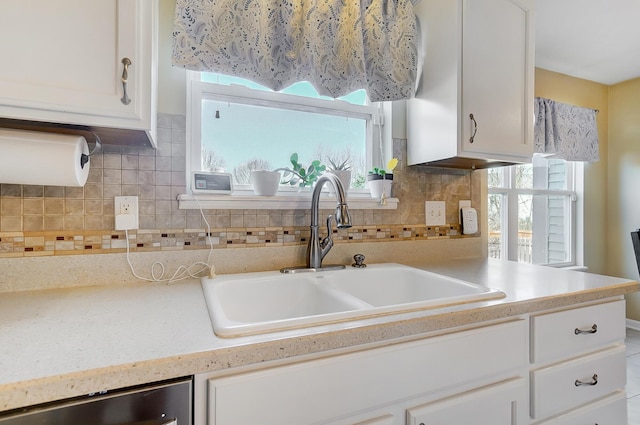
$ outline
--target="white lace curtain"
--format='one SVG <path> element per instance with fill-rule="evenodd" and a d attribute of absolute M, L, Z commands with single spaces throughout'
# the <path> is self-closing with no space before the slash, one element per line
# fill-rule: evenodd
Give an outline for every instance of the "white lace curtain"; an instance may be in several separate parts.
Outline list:
<path fill-rule="evenodd" d="M 322 96 L 339 97 L 359 89 L 365 89 L 371 101 L 399 100 L 412 97 L 415 90 L 417 60 L 417 24 L 411 0 L 177 0 L 173 33 L 173 64 L 193 70 L 217 72 L 249 79 L 277 91 L 299 81 L 309 81 Z"/>
<path fill-rule="evenodd" d="M 592 109 L 566 104 L 543 98 L 535 98 L 535 119 L 534 136 L 536 153 L 552 154 L 551 157 L 570 161 L 599 162 L 599 143 L 596 119 L 596 111 Z"/>

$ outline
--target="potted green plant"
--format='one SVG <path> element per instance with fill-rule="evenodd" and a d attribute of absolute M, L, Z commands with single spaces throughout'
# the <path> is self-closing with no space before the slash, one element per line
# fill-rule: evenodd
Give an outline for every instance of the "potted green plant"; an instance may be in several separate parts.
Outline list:
<path fill-rule="evenodd" d="M 397 158 L 392 158 L 387 164 L 387 168 L 383 169 L 376 167 L 369 171 L 367 178 L 367 184 L 372 198 L 389 198 L 391 195 L 391 190 L 393 179 L 393 171 L 397 165 L 398 161 Z"/>
<path fill-rule="evenodd" d="M 282 178 L 282 183 L 288 184 L 292 186 L 298 185 L 300 188 L 311 187 L 326 170 L 328 168 L 318 160 L 313 160 L 309 166 L 302 165 L 299 161 L 297 153 L 293 153 L 290 157 L 290 160 L 292 167 L 279 168 L 273 171 L 284 171 Z"/>
<path fill-rule="evenodd" d="M 351 177 L 352 179 L 351 167 L 349 164 L 349 159 L 344 160 L 343 162 L 335 161 L 330 158 L 328 160 L 330 164 L 327 171 L 336 175 L 340 180 L 342 184 L 345 191 L 348 191 L 351 185 Z M 332 187 L 329 187 L 330 192 L 334 192 L 333 191 Z"/>

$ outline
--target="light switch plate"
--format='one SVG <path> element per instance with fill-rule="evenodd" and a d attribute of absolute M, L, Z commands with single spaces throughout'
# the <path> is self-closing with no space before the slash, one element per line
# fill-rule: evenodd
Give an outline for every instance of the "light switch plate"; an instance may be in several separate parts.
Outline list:
<path fill-rule="evenodd" d="M 445 201 L 426 201 L 425 205 L 426 225 L 445 225 L 446 223 Z"/>

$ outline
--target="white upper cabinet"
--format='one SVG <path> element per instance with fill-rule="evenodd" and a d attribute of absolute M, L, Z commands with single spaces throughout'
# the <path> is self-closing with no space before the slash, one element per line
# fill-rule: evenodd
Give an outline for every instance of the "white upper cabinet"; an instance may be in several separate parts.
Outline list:
<path fill-rule="evenodd" d="M 408 101 L 408 160 L 410 164 L 426 163 L 457 168 L 482 168 L 502 162 L 530 162 L 533 151 L 533 95 L 534 57 L 533 0 L 423 0 L 415 7 L 421 30 L 424 62 L 415 98 Z"/>
<path fill-rule="evenodd" d="M 0 55 L 4 64 L 0 69 L 0 116 L 4 118 L 124 129 L 143 130 L 153 139 L 156 115 L 156 41 L 157 3 L 151 0 L 26 0 L 0 3 Z"/>

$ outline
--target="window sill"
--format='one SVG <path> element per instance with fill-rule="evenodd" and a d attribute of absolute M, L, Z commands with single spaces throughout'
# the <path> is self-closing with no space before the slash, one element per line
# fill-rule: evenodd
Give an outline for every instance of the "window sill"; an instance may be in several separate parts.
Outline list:
<path fill-rule="evenodd" d="M 284 209 L 288 210 L 295 209 L 309 209 L 311 204 L 311 195 L 301 196 L 280 196 L 232 195 L 200 195 L 180 194 L 177 198 L 180 209 L 262 209 L 271 210 Z M 399 202 L 398 198 L 387 198 L 386 205 L 382 205 L 380 199 L 372 198 L 368 195 L 364 196 L 360 194 L 350 194 L 347 198 L 347 202 L 350 209 L 355 210 L 385 209 L 390 210 L 396 209 Z M 334 209 L 336 205 L 336 198 L 324 192 L 320 198 L 320 209 Z"/>

